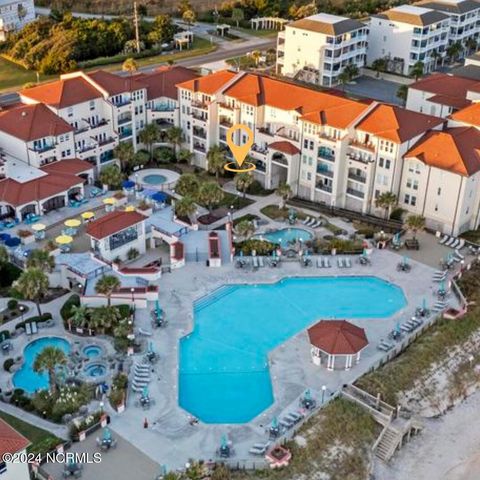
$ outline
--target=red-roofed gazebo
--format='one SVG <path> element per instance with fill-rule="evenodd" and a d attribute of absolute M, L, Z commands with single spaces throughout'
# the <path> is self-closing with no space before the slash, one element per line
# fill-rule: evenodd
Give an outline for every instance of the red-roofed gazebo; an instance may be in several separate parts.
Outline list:
<path fill-rule="evenodd" d="M 355 356 L 355 363 L 359 363 L 361 351 L 369 344 L 364 329 L 344 320 L 323 320 L 308 329 L 308 333 L 311 345 L 311 351 L 313 362 L 319 366 L 322 362 L 322 356 L 326 362 L 328 370 L 334 370 L 336 357 L 342 357 L 345 359 L 345 370 L 349 370 L 353 363 L 353 359 Z"/>

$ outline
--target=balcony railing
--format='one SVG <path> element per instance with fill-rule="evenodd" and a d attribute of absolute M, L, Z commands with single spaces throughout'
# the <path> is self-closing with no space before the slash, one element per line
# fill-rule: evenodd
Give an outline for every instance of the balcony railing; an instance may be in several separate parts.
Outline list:
<path fill-rule="evenodd" d="M 347 188 L 347 194 L 354 196 L 361 199 L 364 199 L 365 195 L 365 193 L 355 189 L 351 188 Z"/>
<path fill-rule="evenodd" d="M 54 144 L 50 145 L 34 146 L 32 149 L 32 150 L 37 153 L 43 153 L 52 150 L 56 148 L 56 145 Z"/>
<path fill-rule="evenodd" d="M 191 106 L 194 108 L 205 110 L 208 108 L 208 104 L 207 103 L 195 100 L 191 102 Z"/>
<path fill-rule="evenodd" d="M 173 112 L 175 111 L 175 107 L 171 105 L 167 104 L 157 104 L 153 106 L 151 110 L 154 112 Z"/>
<path fill-rule="evenodd" d="M 333 151 L 325 147 L 320 147 L 318 150 L 318 157 L 319 157 L 326 160 L 331 162 L 335 161 L 335 155 Z"/>
<path fill-rule="evenodd" d="M 225 109 L 233 111 L 234 110 L 234 106 L 230 105 L 227 104 L 223 102 L 219 102 L 219 107 Z"/>
<path fill-rule="evenodd" d="M 195 111 L 192 111 L 192 117 L 197 120 L 199 120 L 205 122 L 208 120 L 208 115 L 204 113 L 199 113 Z"/>
<path fill-rule="evenodd" d="M 366 151 L 373 152 L 375 151 L 375 147 L 373 143 L 371 142 L 362 142 L 358 140 L 354 139 L 350 140 L 349 145 L 355 148 L 359 148 Z"/>
<path fill-rule="evenodd" d="M 113 137 L 109 137 L 98 141 L 99 145 L 102 146 L 107 145 L 107 144 L 115 142 L 115 139 Z"/>
<path fill-rule="evenodd" d="M 257 144 L 253 144 L 251 148 L 251 150 L 262 155 L 266 155 L 268 152 L 268 147 L 262 147 Z"/>
<path fill-rule="evenodd" d="M 112 103 L 118 108 L 128 105 L 132 102 L 131 101 L 130 99 L 123 99 Z"/>
<path fill-rule="evenodd" d="M 118 124 L 121 125 L 128 123 L 130 123 L 132 120 L 132 116 L 125 116 L 127 117 L 119 118 L 118 120 Z"/>
<path fill-rule="evenodd" d="M 108 124 L 108 121 L 105 119 L 103 119 L 101 120 L 95 124 L 91 125 L 91 129 L 94 129 L 99 128 Z"/>
<path fill-rule="evenodd" d="M 96 145 L 94 144 L 88 144 L 90 145 L 85 145 L 77 149 L 79 153 L 83 153 L 89 151 L 90 151 L 96 148 Z"/>
<path fill-rule="evenodd" d="M 365 175 L 361 175 L 351 172 L 348 173 L 348 178 L 355 181 L 362 183 L 366 183 L 367 179 Z"/>
<path fill-rule="evenodd" d="M 194 126 L 193 131 L 193 135 L 200 138 L 205 139 L 206 139 L 207 134 L 205 130 L 196 128 Z"/>
<path fill-rule="evenodd" d="M 333 178 L 334 174 L 334 172 L 325 168 L 317 167 L 317 174 L 318 174 L 331 178 Z"/>
<path fill-rule="evenodd" d="M 355 150 L 347 150 L 347 157 L 351 159 L 352 160 L 360 162 L 364 164 L 368 164 L 373 162 L 374 160 L 372 155 L 359 152 Z"/>
<path fill-rule="evenodd" d="M 317 183 L 315 188 L 329 193 L 332 193 L 332 186 L 321 183 Z"/>
<path fill-rule="evenodd" d="M 132 136 L 132 129 L 124 129 L 123 131 L 119 132 L 119 138 L 122 139 L 127 138 Z"/>
<path fill-rule="evenodd" d="M 233 124 L 233 123 L 229 118 L 225 117 L 220 117 L 219 123 L 221 126 L 228 127 L 228 128 L 232 126 Z"/>
<path fill-rule="evenodd" d="M 273 137 L 273 133 L 270 132 L 269 129 L 262 127 L 261 127 L 257 129 L 259 133 L 267 135 Z"/>
<path fill-rule="evenodd" d="M 204 146 L 200 144 L 195 144 L 193 148 L 194 148 L 194 150 L 204 153 L 206 152 L 206 150 L 205 146 Z"/>
<path fill-rule="evenodd" d="M 318 134 L 319 136 L 319 138 L 333 142 L 337 142 L 339 139 L 333 136 L 323 132 L 322 132 Z"/>

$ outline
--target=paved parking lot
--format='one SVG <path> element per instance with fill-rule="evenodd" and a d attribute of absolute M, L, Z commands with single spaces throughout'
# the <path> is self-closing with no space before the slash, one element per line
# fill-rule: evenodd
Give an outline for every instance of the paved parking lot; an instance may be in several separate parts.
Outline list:
<path fill-rule="evenodd" d="M 402 105 L 401 100 L 396 95 L 398 88 L 402 85 L 399 83 L 393 82 L 381 79 L 378 79 L 365 76 L 361 76 L 352 83 L 345 85 L 345 92 L 355 97 L 372 99 L 398 105 Z"/>

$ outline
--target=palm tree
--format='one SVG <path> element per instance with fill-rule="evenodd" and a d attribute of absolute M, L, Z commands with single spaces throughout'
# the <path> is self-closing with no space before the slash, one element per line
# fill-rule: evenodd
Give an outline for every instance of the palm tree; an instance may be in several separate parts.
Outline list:
<path fill-rule="evenodd" d="M 350 77 L 348 73 L 345 70 L 339 74 L 337 78 L 342 87 L 343 91 L 345 89 L 345 85 L 350 81 Z"/>
<path fill-rule="evenodd" d="M 191 152 L 187 149 L 182 149 L 178 152 L 177 157 L 177 159 L 179 163 L 189 163 L 193 156 L 192 152 Z"/>
<path fill-rule="evenodd" d="M 120 169 L 117 165 L 108 165 L 101 170 L 99 176 L 100 181 L 104 184 L 113 189 L 120 186 L 123 179 L 123 175 Z"/>
<path fill-rule="evenodd" d="M 405 227 L 410 231 L 411 231 L 413 235 L 413 239 L 416 239 L 416 234 L 419 232 L 424 230 L 425 226 L 425 219 L 426 218 L 421 215 L 409 215 L 406 219 L 405 223 Z"/>
<path fill-rule="evenodd" d="M 219 145 L 215 145 L 210 148 L 207 154 L 208 171 L 216 175 L 217 181 L 219 178 L 219 174 L 224 171 L 224 166 L 226 162 L 225 152 Z"/>
<path fill-rule="evenodd" d="M 128 58 L 123 62 L 122 67 L 122 71 L 128 72 L 131 76 L 132 75 L 136 72 L 137 72 L 138 68 L 137 62 L 132 58 Z"/>
<path fill-rule="evenodd" d="M 396 195 L 391 192 L 387 191 L 379 195 L 377 199 L 375 200 L 375 204 L 377 208 L 381 208 L 385 210 L 385 218 L 389 218 L 391 208 L 397 203 L 397 199 Z"/>
<path fill-rule="evenodd" d="M 451 61 L 455 61 L 457 57 L 462 53 L 463 47 L 461 43 L 457 41 L 457 42 L 454 43 L 447 47 L 446 52 Z"/>
<path fill-rule="evenodd" d="M 198 193 L 198 198 L 200 202 L 206 206 L 210 213 L 216 205 L 217 205 L 224 199 L 224 193 L 217 182 L 204 182 L 200 187 Z"/>
<path fill-rule="evenodd" d="M 382 58 L 378 58 L 372 62 L 371 67 L 376 73 L 376 75 L 377 79 L 380 75 L 380 73 L 385 71 L 387 67 L 387 63 L 386 59 Z"/>
<path fill-rule="evenodd" d="M 56 375 L 56 368 L 59 366 L 63 366 L 67 364 L 67 358 L 64 352 L 59 347 L 49 346 L 43 349 L 36 357 L 33 364 L 33 370 L 37 373 L 48 373 L 50 391 L 55 392 L 57 388 Z"/>
<path fill-rule="evenodd" d="M 40 307 L 40 300 L 47 294 L 49 287 L 49 281 L 47 275 L 39 268 L 27 268 L 12 285 L 20 294 L 25 300 L 29 300 L 35 302 L 39 316 L 42 314 Z"/>
<path fill-rule="evenodd" d="M 436 49 L 432 50 L 430 57 L 434 60 L 434 70 L 436 70 L 438 65 L 438 59 L 441 58 L 441 54 L 440 54 Z"/>
<path fill-rule="evenodd" d="M 279 187 L 275 190 L 275 194 L 280 197 L 280 201 L 279 208 L 284 210 L 286 201 L 290 198 L 293 192 L 292 191 L 290 186 L 286 183 L 283 183 L 279 185 Z"/>
<path fill-rule="evenodd" d="M 155 123 L 151 123 L 146 125 L 144 129 L 139 134 L 140 140 L 146 146 L 149 153 L 150 162 L 153 160 L 153 145 L 160 140 L 160 133 L 158 125 Z"/>
<path fill-rule="evenodd" d="M 404 103 L 406 102 L 408 94 L 408 86 L 406 85 L 401 85 L 397 90 L 396 94 L 397 98 L 399 98 Z"/>
<path fill-rule="evenodd" d="M 133 163 L 135 157 L 135 153 L 134 148 L 132 143 L 128 142 L 121 142 L 115 147 L 113 152 L 115 157 L 120 161 L 121 170 L 126 171 L 129 165 Z"/>
<path fill-rule="evenodd" d="M 44 272 L 51 273 L 55 267 L 55 260 L 49 251 L 41 249 L 34 249 L 30 254 L 27 261 L 27 268 L 37 268 L 44 271 Z"/>
<path fill-rule="evenodd" d="M 6 265 L 9 261 L 9 255 L 7 249 L 2 245 L 0 245 L 0 269 Z"/>
<path fill-rule="evenodd" d="M 75 327 L 80 327 L 80 328 L 84 327 L 87 322 L 89 312 L 88 308 L 84 305 L 72 305 L 70 313 L 70 318 L 67 320 Z"/>
<path fill-rule="evenodd" d="M 349 65 L 345 66 L 344 71 L 345 72 L 347 73 L 349 81 L 353 80 L 353 79 L 359 75 L 359 70 L 356 64 L 347 64 Z"/>
<path fill-rule="evenodd" d="M 466 40 L 465 45 L 469 52 L 470 54 L 472 51 L 476 51 L 478 47 L 478 42 L 474 38 L 470 38 Z"/>
<path fill-rule="evenodd" d="M 190 219 L 193 216 L 197 209 L 197 206 L 194 201 L 192 197 L 186 194 L 182 199 L 176 201 L 175 204 L 174 210 L 177 217 Z"/>
<path fill-rule="evenodd" d="M 237 190 L 243 192 L 243 198 L 245 198 L 246 194 L 246 192 L 248 189 L 252 184 L 254 180 L 253 175 L 249 172 L 245 172 L 243 173 L 239 173 L 234 177 L 235 185 Z"/>
<path fill-rule="evenodd" d="M 243 237 L 248 240 L 255 232 L 255 227 L 253 222 L 248 220 L 242 220 L 237 224 L 235 228 L 235 232 L 240 236 Z"/>
<path fill-rule="evenodd" d="M 190 173 L 185 173 L 180 176 L 177 182 L 175 188 L 175 192 L 183 196 L 187 195 L 193 198 L 197 196 L 200 184 L 198 177 L 194 174 Z"/>
<path fill-rule="evenodd" d="M 109 330 L 113 327 L 117 325 L 121 317 L 118 309 L 114 307 L 108 306 L 102 306 L 92 310 L 91 317 L 91 326 L 104 332 Z"/>
<path fill-rule="evenodd" d="M 117 277 L 113 275 L 105 275 L 96 283 L 95 288 L 96 293 L 107 296 L 107 305 L 111 307 L 111 296 L 114 292 L 116 290 L 120 287 L 121 283 Z"/>
<path fill-rule="evenodd" d="M 180 146 L 183 140 L 183 130 L 179 127 L 170 127 L 166 132 L 166 137 L 168 141 L 173 147 L 173 149 L 176 156 L 177 151 L 177 147 Z"/>
<path fill-rule="evenodd" d="M 424 63 L 421 61 L 417 61 L 412 67 L 410 71 L 410 76 L 415 78 L 417 82 L 419 78 L 423 76 L 424 72 Z"/>
<path fill-rule="evenodd" d="M 259 61 L 261 57 L 262 56 L 260 51 L 256 50 L 251 53 L 251 57 L 254 61 L 255 62 L 255 66 L 258 66 Z"/>

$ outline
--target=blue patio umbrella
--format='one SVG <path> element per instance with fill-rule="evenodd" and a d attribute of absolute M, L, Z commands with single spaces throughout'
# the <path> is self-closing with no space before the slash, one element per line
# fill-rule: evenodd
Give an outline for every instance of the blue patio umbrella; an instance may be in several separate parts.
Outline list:
<path fill-rule="evenodd" d="M 126 189 L 129 189 L 134 187 L 136 183 L 130 180 L 124 180 L 122 183 L 122 187 Z"/>
<path fill-rule="evenodd" d="M 157 315 L 160 315 L 162 313 L 162 309 L 159 303 L 159 301 L 157 298 L 156 303 L 155 310 Z"/>
<path fill-rule="evenodd" d="M 153 343 L 152 341 L 149 341 L 148 347 L 148 351 L 149 353 L 153 353 L 154 352 L 154 348 Z"/>
<path fill-rule="evenodd" d="M 151 194 L 151 199 L 156 202 L 160 202 L 158 203 L 164 202 L 167 200 L 167 196 L 165 193 L 161 192 L 157 192 L 152 195 Z"/>
<path fill-rule="evenodd" d="M 143 387 L 142 394 L 142 398 L 147 398 L 149 397 L 149 393 L 148 386 L 144 386 L 146 387 Z"/>
<path fill-rule="evenodd" d="M 395 328 L 395 332 L 398 334 L 402 333 L 401 332 L 401 327 L 399 322 L 397 322 Z"/>
<path fill-rule="evenodd" d="M 308 389 L 305 391 L 304 398 L 305 400 L 310 401 L 311 399 L 311 393 L 310 389 Z"/>
<path fill-rule="evenodd" d="M 396 244 L 400 242 L 400 233 L 398 232 L 394 235 L 393 240 L 393 242 Z"/>
<path fill-rule="evenodd" d="M 104 441 L 111 441 L 112 437 L 111 432 L 109 429 L 110 428 L 104 428 L 103 431 L 103 435 L 102 437 Z"/>
<path fill-rule="evenodd" d="M 425 311 L 427 310 L 427 303 L 425 298 L 423 298 L 422 303 L 422 310 Z"/>
<path fill-rule="evenodd" d="M 8 247 L 15 247 L 19 245 L 20 245 L 21 241 L 20 238 L 16 237 L 11 237 L 5 241 L 5 245 Z"/>
<path fill-rule="evenodd" d="M 11 235 L 7 233 L 0 233 L 0 240 L 4 242 L 12 237 L 11 236 Z"/>
<path fill-rule="evenodd" d="M 224 433 L 221 438 L 221 448 L 224 449 L 228 448 L 228 442 L 227 437 Z"/>
<path fill-rule="evenodd" d="M 278 429 L 278 420 L 276 416 L 274 416 L 271 423 L 271 428 L 274 429 Z"/>
<path fill-rule="evenodd" d="M 240 250 L 239 255 L 240 257 L 244 257 L 242 256 L 244 255 L 242 250 Z"/>
<path fill-rule="evenodd" d="M 445 283 L 443 280 L 440 282 L 439 289 L 439 293 L 441 292 L 445 292 Z"/>

